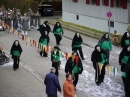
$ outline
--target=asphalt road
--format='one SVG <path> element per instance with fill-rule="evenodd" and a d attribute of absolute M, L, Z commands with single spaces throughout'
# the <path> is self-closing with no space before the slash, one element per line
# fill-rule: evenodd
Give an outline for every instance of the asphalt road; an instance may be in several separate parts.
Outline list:
<path fill-rule="evenodd" d="M 14 41 L 14 40 L 18 39 L 23 49 L 23 52 L 21 56 L 21 60 L 20 67 L 17 71 L 13 71 L 12 66 L 12 59 L 11 62 L 2 66 L 0 66 L 0 97 L 46 97 L 45 89 L 45 85 L 43 83 L 44 78 L 47 73 L 49 73 L 51 67 L 50 52 L 48 57 L 47 58 L 41 57 L 40 56 L 37 52 L 37 48 L 33 47 L 29 45 L 26 45 L 26 42 L 21 40 L 22 39 L 18 38 L 16 34 L 14 35 L 10 34 L 5 31 L 0 33 L 0 45 L 4 47 L 5 49 L 7 54 L 9 54 L 10 49 Z M 85 44 L 88 44 L 88 46 L 84 45 L 82 45 L 85 58 L 83 62 L 84 69 L 83 73 L 79 76 L 79 81 L 77 85 L 77 89 L 76 93 L 77 97 L 124 97 L 123 86 L 121 78 L 121 74 L 119 65 L 118 64 L 118 57 L 121 50 L 119 47 L 117 47 L 113 46 L 113 50 L 111 51 L 110 60 L 110 65 L 118 68 L 118 72 L 116 78 L 113 77 L 113 72 L 109 77 L 106 69 L 106 74 L 105 78 L 104 83 L 100 84 L 102 85 L 97 87 L 94 81 L 95 77 L 95 72 L 92 66 L 91 59 L 90 61 L 92 51 L 94 50 L 94 46 L 97 44 L 98 40 L 85 36 L 82 35 L 83 40 Z M 64 29 L 64 36 L 59 47 L 60 47 L 62 51 L 66 51 L 71 54 L 71 45 L 72 39 L 75 33 L 71 31 Z M 62 64 L 61 63 L 61 68 L 59 78 L 61 86 L 62 87 L 65 79 L 65 75 L 64 68 L 66 62 L 65 58 L 61 58 Z M 39 40 L 40 34 L 35 28 L 30 30 L 29 33 L 29 37 L 37 41 Z M 49 45 L 51 46 L 55 46 L 56 44 L 54 35 L 50 32 L 50 40 L 51 38 Z M 58 97 L 62 97 L 62 94 L 57 94 L 60 96 Z M 50 28 L 53 28 L 52 24 Z M 42 21 L 44 21 L 43 18 Z"/>

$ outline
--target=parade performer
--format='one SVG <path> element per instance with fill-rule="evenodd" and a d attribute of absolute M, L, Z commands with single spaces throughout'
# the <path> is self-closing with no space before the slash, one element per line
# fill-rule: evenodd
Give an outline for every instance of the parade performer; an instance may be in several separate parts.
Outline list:
<path fill-rule="evenodd" d="M 82 38 L 79 33 L 76 33 L 73 38 L 72 43 L 71 47 L 72 45 L 72 51 L 77 51 L 78 50 L 80 54 L 80 56 L 82 59 L 83 61 L 85 59 L 83 55 L 81 43 L 82 45 L 83 41 Z"/>
<path fill-rule="evenodd" d="M 92 53 L 91 58 L 92 63 L 93 61 L 93 66 L 96 72 L 95 73 L 95 81 L 98 87 L 103 81 L 104 83 L 105 69 L 107 62 L 108 64 L 108 59 L 106 58 L 108 58 L 106 53 L 104 51 L 98 44 L 97 46 L 96 44 L 95 49 Z M 101 69 L 100 67 L 101 65 Z"/>
<path fill-rule="evenodd" d="M 126 65 L 130 63 L 130 45 L 126 45 L 128 46 L 125 46 L 122 50 L 119 55 L 119 65 L 121 65 L 121 71 L 123 71 Z"/>
<path fill-rule="evenodd" d="M 61 63 L 60 58 L 60 50 L 59 52 L 60 49 L 57 45 L 56 47 L 55 45 L 54 50 L 51 51 L 51 55 L 52 67 L 55 67 L 56 69 L 55 75 L 56 74 L 58 77 L 59 75 L 58 69 Z"/>
<path fill-rule="evenodd" d="M 125 97 L 130 97 L 130 63 L 128 64 L 127 65 L 124 69 L 122 73 L 122 78 L 124 85 Z"/>
<path fill-rule="evenodd" d="M 15 70 L 19 68 L 19 62 L 20 56 L 22 52 L 22 49 L 18 40 L 15 40 L 10 51 L 10 56 L 11 54 L 14 62 L 13 65 L 13 69 Z"/>
<path fill-rule="evenodd" d="M 44 24 L 46 25 L 46 29 L 48 33 L 49 41 L 50 42 L 49 32 L 50 33 L 51 32 L 51 28 L 47 20 L 46 22 L 45 20 Z"/>
<path fill-rule="evenodd" d="M 79 76 L 80 73 L 81 75 L 83 71 L 83 67 L 82 62 L 77 52 L 75 50 L 73 53 L 72 51 L 72 56 L 68 58 L 68 59 L 65 66 L 65 72 L 68 73 L 72 74 L 72 75 L 74 82 L 73 82 L 76 90 L 76 86 L 78 82 Z"/>
<path fill-rule="evenodd" d="M 43 32 L 46 34 L 42 34 L 40 37 L 39 42 L 44 46 L 48 46 L 48 42 L 49 40 L 47 31 Z M 43 46 L 40 52 L 40 55 L 46 57 L 47 57 L 46 47 L 43 48 Z"/>
<path fill-rule="evenodd" d="M 60 42 L 62 38 L 63 32 L 64 34 L 61 24 L 58 22 L 56 22 L 55 26 L 54 24 L 53 32 L 56 39 L 56 44 L 59 45 L 60 45 Z"/>
<path fill-rule="evenodd" d="M 108 63 L 109 65 L 109 58 L 110 52 L 112 49 L 112 43 L 110 37 L 108 33 L 105 33 L 100 39 L 98 43 L 98 46 L 99 44 L 101 48 L 105 51 L 107 55 Z"/>
<path fill-rule="evenodd" d="M 122 48 L 126 46 L 126 45 L 130 45 L 130 33 L 129 32 L 125 32 L 123 36 L 122 37 L 121 42 L 121 46 Z"/>

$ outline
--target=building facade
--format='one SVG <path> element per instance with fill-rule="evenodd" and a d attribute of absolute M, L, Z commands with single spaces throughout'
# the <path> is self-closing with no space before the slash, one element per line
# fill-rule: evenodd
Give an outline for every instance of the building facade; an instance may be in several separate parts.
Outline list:
<path fill-rule="evenodd" d="M 62 20 L 65 21 L 70 22 L 84 26 L 95 29 L 106 32 L 110 31 L 109 30 L 109 24 L 108 19 L 109 19 L 106 14 L 109 12 L 109 0 L 62 0 Z M 130 22 L 130 0 L 110 0 L 110 12 L 112 12 L 111 22 L 110 23 L 111 29 L 111 33 L 115 32 L 114 31 L 116 29 L 121 36 L 124 32 L 126 32 L 127 27 Z"/>

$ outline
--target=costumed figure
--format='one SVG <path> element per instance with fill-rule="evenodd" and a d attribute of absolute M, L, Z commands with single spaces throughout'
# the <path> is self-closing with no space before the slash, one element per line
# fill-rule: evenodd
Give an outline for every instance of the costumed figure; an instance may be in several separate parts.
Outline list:
<path fill-rule="evenodd" d="M 124 85 L 125 97 L 130 97 L 130 63 L 128 64 L 127 65 L 124 69 L 122 73 L 122 78 Z"/>
<path fill-rule="evenodd" d="M 82 74 L 83 70 L 83 67 L 82 62 L 77 52 L 75 50 L 73 53 L 72 51 L 72 56 L 68 58 L 68 59 L 65 66 L 65 72 L 68 73 L 72 74 L 72 75 L 74 82 L 73 82 L 76 89 L 77 82 L 78 84 L 79 74 Z"/>
<path fill-rule="evenodd" d="M 46 34 L 42 34 L 40 37 L 39 41 L 44 47 L 43 46 L 40 52 L 40 55 L 46 57 L 47 57 L 47 53 L 48 54 L 46 50 L 46 49 L 48 45 L 48 39 L 49 41 L 48 36 L 48 35 L 47 31 L 43 32 Z"/>
<path fill-rule="evenodd" d="M 108 33 L 105 33 L 100 39 L 98 43 L 98 46 L 99 44 L 101 48 L 105 51 L 107 55 L 108 63 L 109 65 L 109 58 L 110 52 L 112 49 L 112 43 L 110 37 Z"/>
<path fill-rule="evenodd" d="M 73 38 L 71 48 L 72 46 L 72 51 L 76 51 L 79 50 L 80 56 L 82 59 L 83 61 L 85 59 L 83 55 L 81 43 L 82 45 L 83 41 L 82 38 L 79 33 L 76 33 Z"/>
<path fill-rule="evenodd" d="M 60 48 L 57 46 L 55 46 L 53 50 L 52 48 L 51 55 L 52 67 L 55 67 L 56 71 L 55 73 L 58 77 L 59 75 L 59 74 L 58 70 L 60 66 L 61 63 L 60 58 Z"/>
<path fill-rule="evenodd" d="M 51 28 L 47 20 L 46 22 L 45 20 L 44 24 L 46 25 L 46 29 L 48 33 L 49 41 L 50 42 L 49 32 L 50 33 L 51 32 Z"/>
<path fill-rule="evenodd" d="M 43 34 L 46 34 L 44 33 L 45 31 L 46 29 L 47 31 L 46 26 L 44 23 L 40 25 L 39 26 L 37 30 L 40 32 L 41 36 Z"/>
<path fill-rule="evenodd" d="M 10 56 L 11 54 L 14 62 L 13 65 L 13 69 L 15 70 L 19 68 L 19 64 L 20 56 L 22 52 L 22 49 L 18 40 L 15 40 L 10 51 Z"/>
<path fill-rule="evenodd" d="M 105 70 L 106 64 L 108 64 L 107 54 L 105 53 L 103 49 L 101 49 L 101 48 L 98 44 L 97 46 L 96 44 L 95 49 L 92 53 L 91 58 L 92 63 L 93 61 L 93 66 L 96 72 L 95 73 L 95 81 L 98 87 L 103 81 L 104 83 Z"/>
<path fill-rule="evenodd" d="M 128 45 L 124 47 L 121 52 L 119 56 L 119 65 L 121 65 L 121 71 L 123 71 L 126 65 L 130 63 L 130 45 Z"/>
<path fill-rule="evenodd" d="M 125 32 L 123 36 L 122 37 L 121 42 L 121 46 L 122 48 L 126 46 L 126 45 L 130 45 L 130 33 L 129 32 Z"/>
<path fill-rule="evenodd" d="M 56 44 L 59 45 L 60 45 L 60 42 L 62 38 L 63 32 L 64 34 L 61 24 L 58 22 L 56 22 L 55 26 L 54 24 L 53 32 L 56 39 Z"/>
<path fill-rule="evenodd" d="M 22 27 L 22 34 L 25 35 L 23 34 L 28 35 L 28 22 L 29 20 L 26 13 L 25 13 L 23 18 L 22 16 L 22 23 L 21 21 Z"/>

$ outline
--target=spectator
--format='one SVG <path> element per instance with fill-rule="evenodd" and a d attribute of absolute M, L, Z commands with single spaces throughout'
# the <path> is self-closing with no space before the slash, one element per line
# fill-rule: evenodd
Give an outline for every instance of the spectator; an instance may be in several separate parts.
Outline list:
<path fill-rule="evenodd" d="M 61 89 L 58 78 L 55 74 L 56 70 L 53 66 L 53 68 L 51 68 L 51 72 L 50 73 L 46 75 L 44 82 L 46 86 L 46 91 L 47 97 L 57 97 L 57 88 L 59 92 L 60 91 L 61 93 Z"/>
<path fill-rule="evenodd" d="M 73 83 L 72 77 L 70 73 L 67 73 L 66 75 L 66 79 L 63 85 L 64 97 L 75 97 L 75 89 Z"/>

